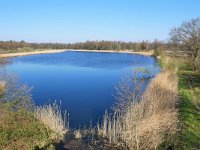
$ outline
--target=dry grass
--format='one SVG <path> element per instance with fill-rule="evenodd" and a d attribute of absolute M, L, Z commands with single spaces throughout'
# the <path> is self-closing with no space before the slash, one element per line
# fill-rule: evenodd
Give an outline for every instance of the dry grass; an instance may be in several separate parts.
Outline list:
<path fill-rule="evenodd" d="M 166 141 L 170 141 L 173 136 L 177 131 L 178 119 L 178 115 L 176 107 L 178 98 L 178 92 L 177 87 L 178 83 L 178 79 L 176 74 L 177 70 L 171 63 L 170 60 L 167 60 L 169 65 L 165 67 L 163 71 L 159 74 L 152 80 L 144 93 L 140 98 L 140 101 L 133 99 L 131 103 L 121 110 L 117 110 L 111 115 L 106 112 L 104 116 L 103 124 L 97 126 L 99 135 L 107 138 L 110 143 L 120 143 L 132 150 L 137 149 L 157 149 L 159 145 Z M 129 97 L 129 95 L 124 95 L 124 97 Z"/>
<path fill-rule="evenodd" d="M 82 135 L 80 129 L 74 131 L 74 135 L 76 139 L 81 139 L 82 137 Z"/>
<path fill-rule="evenodd" d="M 2 81 L 0 81 L 0 96 L 4 94 L 2 93 L 5 93 L 6 87 L 6 82 Z"/>
<path fill-rule="evenodd" d="M 62 137 L 69 129 L 69 114 L 65 111 L 63 116 L 62 114 L 60 106 L 55 102 L 52 104 L 50 104 L 36 107 L 35 112 L 35 117 L 40 120 L 43 124 L 55 133 L 57 133 L 53 136 L 61 136 Z M 56 137 L 52 137 L 54 138 Z"/>

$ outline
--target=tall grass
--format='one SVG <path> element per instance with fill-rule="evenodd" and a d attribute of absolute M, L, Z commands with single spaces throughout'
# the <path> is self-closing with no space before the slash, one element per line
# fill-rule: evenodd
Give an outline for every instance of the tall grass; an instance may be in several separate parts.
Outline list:
<path fill-rule="evenodd" d="M 177 131 L 178 119 L 178 115 L 176 106 L 178 101 L 178 90 L 177 92 L 178 79 L 176 74 L 177 70 L 176 66 L 171 64 L 171 61 L 168 62 L 166 61 L 167 64 L 162 72 L 155 77 L 150 83 L 146 90 L 140 98 L 140 101 L 133 99 L 139 97 L 133 97 L 132 101 L 128 105 L 124 105 L 123 109 L 114 110 L 114 114 L 108 114 L 106 111 L 104 117 L 102 124 L 97 124 L 98 134 L 103 137 L 107 138 L 110 143 L 122 144 L 132 150 L 147 149 L 156 149 L 164 142 L 168 141 L 172 141 L 172 137 Z M 122 97 L 129 97 L 129 95 L 125 95 Z"/>
<path fill-rule="evenodd" d="M 69 115 L 66 110 L 63 115 L 60 106 L 55 101 L 53 104 L 49 104 L 41 106 L 37 106 L 34 112 L 36 118 L 40 120 L 41 122 L 55 133 L 57 133 L 54 135 L 63 136 L 69 129 Z"/>
<path fill-rule="evenodd" d="M 5 90 L 6 86 L 6 82 L 2 81 L 0 81 L 0 97 L 4 94 L 2 93 L 6 93 L 5 92 L 6 88 Z"/>

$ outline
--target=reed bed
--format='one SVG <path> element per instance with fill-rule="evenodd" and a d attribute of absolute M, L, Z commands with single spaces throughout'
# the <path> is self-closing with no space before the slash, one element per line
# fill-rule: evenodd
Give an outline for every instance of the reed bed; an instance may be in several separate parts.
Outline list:
<path fill-rule="evenodd" d="M 69 115 L 66 110 L 64 113 L 64 115 L 61 110 L 60 105 L 57 104 L 57 102 L 52 103 L 54 104 L 49 104 L 41 106 L 37 106 L 34 113 L 36 118 L 39 120 L 47 127 L 57 135 L 62 136 L 68 131 L 69 131 Z"/>
<path fill-rule="evenodd" d="M 82 138 L 82 134 L 80 129 L 74 131 L 74 135 L 76 139 L 81 139 Z"/>
<path fill-rule="evenodd" d="M 6 82 L 2 81 L 0 81 L 0 96 L 5 92 L 6 88 Z"/>
<path fill-rule="evenodd" d="M 128 100 L 128 106 L 126 101 L 120 101 L 126 104 L 119 104 L 125 106 L 120 109 L 114 110 L 114 114 L 108 114 L 106 110 L 104 118 L 102 123 L 97 125 L 98 134 L 103 137 L 107 139 L 111 143 L 119 144 L 124 146 L 132 150 L 149 149 L 156 149 L 164 142 L 172 140 L 173 135 L 175 135 L 178 129 L 178 112 L 177 108 L 178 96 L 178 87 L 177 89 L 178 82 L 178 78 L 176 74 L 177 68 L 171 64 L 171 61 L 167 60 L 168 66 L 166 65 L 162 72 L 153 79 L 151 81 L 144 93 L 140 97 L 140 102 L 137 96 L 123 95 L 123 97 L 131 97 L 132 101 Z"/>

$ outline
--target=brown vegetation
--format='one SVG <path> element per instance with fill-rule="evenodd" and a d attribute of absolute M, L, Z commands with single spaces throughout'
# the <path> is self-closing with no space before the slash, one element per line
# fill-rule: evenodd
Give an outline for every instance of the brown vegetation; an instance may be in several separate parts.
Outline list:
<path fill-rule="evenodd" d="M 65 111 L 64 115 L 62 117 L 62 112 L 60 106 L 55 102 L 52 104 L 45 105 L 41 106 L 38 106 L 36 107 L 34 112 L 35 118 L 36 118 L 47 127 L 56 134 L 51 136 L 54 136 L 51 138 L 55 139 L 58 135 L 58 138 L 63 136 L 67 131 L 69 131 L 69 114 Z"/>
<path fill-rule="evenodd" d="M 104 118 L 102 125 L 98 125 L 98 131 L 99 135 L 104 137 L 108 139 L 110 143 L 120 143 L 125 145 L 130 149 L 155 149 L 163 143 L 163 142 L 170 141 L 177 131 L 178 117 L 176 105 L 177 105 L 178 95 L 177 87 L 178 83 L 178 79 L 176 73 L 176 67 L 172 70 L 164 70 L 152 80 L 144 93 L 140 98 L 140 102 L 128 93 L 123 93 L 125 98 L 130 96 L 132 98 L 132 101 L 128 100 L 129 105 L 123 105 L 122 109 L 115 111 L 113 115 L 111 115 L 106 112 Z M 124 101 L 125 104 L 128 101 Z"/>

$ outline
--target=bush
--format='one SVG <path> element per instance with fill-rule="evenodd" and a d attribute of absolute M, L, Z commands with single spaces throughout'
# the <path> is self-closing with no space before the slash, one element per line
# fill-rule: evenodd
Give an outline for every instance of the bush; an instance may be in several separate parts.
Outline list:
<path fill-rule="evenodd" d="M 42 147 L 49 142 L 50 138 L 50 136 L 49 138 L 50 132 L 48 132 L 46 127 L 40 122 L 36 119 L 34 117 L 30 112 L 24 109 L 14 110 L 13 111 L 13 106 L 9 103 L 1 103 L 0 106 L 0 134 L 0 149 L 32 149 L 37 146 Z"/>
<path fill-rule="evenodd" d="M 16 83 L 16 78 L 12 75 L 0 72 L 0 77 L 0 118 L 0 149 L 31 149 L 36 146 L 42 147 L 43 146 L 49 141 L 49 138 L 50 132 L 48 132 L 46 127 L 34 117 L 32 111 L 33 109 L 33 105 L 32 100 L 30 94 L 30 90 L 27 86 L 23 85 L 20 85 Z"/>
<path fill-rule="evenodd" d="M 164 52 L 163 48 L 158 48 L 154 50 L 153 56 L 158 57 L 163 57 L 165 55 Z"/>
<path fill-rule="evenodd" d="M 25 85 L 20 85 L 16 83 L 16 78 L 12 75 L 0 72 L 0 77 L 0 134 L 0 149 L 25 149 L 23 150 L 32 149 L 35 147 L 41 148 L 55 140 L 61 140 L 61 138 L 57 136 L 59 131 L 59 135 L 64 133 L 65 129 L 64 127 L 65 120 L 62 120 L 61 112 L 57 104 L 38 107 L 35 109 L 30 93 L 30 89 Z"/>

